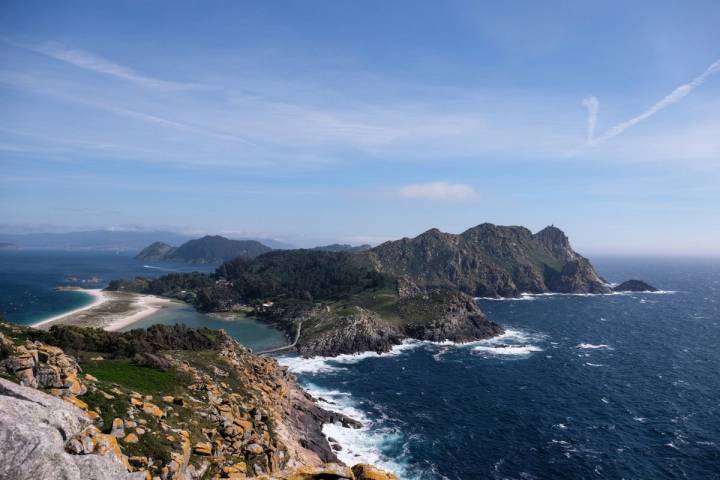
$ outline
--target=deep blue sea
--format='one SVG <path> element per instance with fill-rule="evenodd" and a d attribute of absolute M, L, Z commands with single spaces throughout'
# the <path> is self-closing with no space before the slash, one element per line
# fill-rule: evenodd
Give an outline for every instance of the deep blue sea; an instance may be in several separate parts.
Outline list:
<path fill-rule="evenodd" d="M 663 293 L 596 296 L 537 296 L 516 300 L 478 300 L 482 309 L 509 332 L 503 337 L 467 345 L 408 343 L 383 356 L 368 354 L 327 359 L 281 358 L 327 408 L 339 410 L 366 422 L 359 431 L 328 424 L 324 431 L 344 447 L 339 456 L 348 463 L 368 461 L 389 467 L 406 479 L 720 479 L 720 259 L 592 258 L 599 272 L 612 282 L 639 277 L 662 289 Z M 113 278 L 166 273 L 157 269 L 184 270 L 188 266 L 145 265 L 127 255 L 81 252 L 0 252 L 0 310 L 13 322 L 28 324 L 90 302 L 86 294 L 54 291 L 55 286 L 76 284 L 98 288 Z M 183 306 L 162 310 L 133 327 L 162 323 L 184 323 L 222 328 L 255 349 L 281 342 L 279 333 L 258 322 L 225 320 L 195 312 Z M 102 285 L 88 285 L 81 280 L 98 276 Z"/>
<path fill-rule="evenodd" d="M 539 296 L 516 300 L 478 300 L 482 309 L 509 332 L 502 338 L 466 345 L 417 343 L 405 345 L 386 355 L 345 356 L 335 360 L 282 358 L 316 396 L 322 397 L 324 405 L 366 421 L 367 427 L 358 431 L 326 425 L 326 433 L 344 445 L 339 457 L 351 464 L 362 459 L 382 464 L 411 479 L 720 479 L 720 259 L 596 258 L 593 264 L 611 282 L 640 277 L 667 292 L 597 296 Z"/>

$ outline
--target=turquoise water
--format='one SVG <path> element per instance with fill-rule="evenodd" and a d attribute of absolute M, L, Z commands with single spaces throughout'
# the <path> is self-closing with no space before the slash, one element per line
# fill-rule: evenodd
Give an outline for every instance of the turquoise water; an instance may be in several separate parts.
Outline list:
<path fill-rule="evenodd" d="M 190 327 L 197 328 L 205 327 L 215 329 L 222 329 L 248 347 L 256 351 L 258 351 L 284 345 L 288 342 L 280 332 L 266 324 L 240 314 L 229 316 L 222 316 L 198 313 L 190 306 L 182 304 L 173 304 L 152 315 L 129 326 L 123 330 L 146 328 L 154 324 L 184 324 Z"/>
<path fill-rule="evenodd" d="M 55 290 L 60 286 L 77 286 L 85 288 L 104 288 L 111 279 L 139 277 L 155 277 L 171 272 L 202 271 L 213 271 L 213 266 L 174 264 L 153 264 L 137 260 L 129 253 L 48 251 L 33 251 L 14 251 L 0 252 L 0 313 L 11 322 L 26 325 L 88 305 L 93 301 L 93 297 L 83 292 Z M 183 323 L 192 327 L 221 328 L 255 351 L 285 344 L 283 335 L 265 324 L 246 318 L 230 321 L 197 312 L 190 306 L 178 303 L 164 309 L 134 324 L 129 328 L 142 328 L 158 323 L 166 324 Z"/>

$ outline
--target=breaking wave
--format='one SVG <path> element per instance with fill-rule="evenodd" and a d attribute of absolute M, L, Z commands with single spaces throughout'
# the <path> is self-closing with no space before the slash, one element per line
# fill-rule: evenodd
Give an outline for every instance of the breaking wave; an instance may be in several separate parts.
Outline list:
<path fill-rule="evenodd" d="M 371 418 L 358 407 L 350 394 L 336 390 L 326 389 L 308 382 L 304 387 L 310 394 L 317 398 L 320 406 L 324 409 L 340 413 L 359 421 L 364 425 L 360 428 L 346 428 L 339 424 L 324 424 L 323 433 L 330 442 L 330 438 L 341 446 L 341 450 L 335 452 L 338 458 L 346 464 L 351 465 L 358 463 L 369 463 L 394 473 L 404 479 L 412 478 L 407 473 L 408 466 L 404 459 L 405 455 L 403 448 L 406 442 L 399 429 L 383 425 L 382 418 L 378 419 Z M 399 455 L 395 452 L 402 451 Z"/>

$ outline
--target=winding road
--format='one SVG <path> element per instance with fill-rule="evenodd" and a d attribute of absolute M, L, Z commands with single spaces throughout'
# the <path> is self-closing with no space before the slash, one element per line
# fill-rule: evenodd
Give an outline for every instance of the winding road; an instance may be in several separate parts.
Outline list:
<path fill-rule="evenodd" d="M 267 350 L 256 352 L 257 355 L 262 355 L 269 354 L 294 348 L 298 341 L 301 333 L 302 322 L 301 320 L 298 324 L 296 335 L 294 341 L 290 344 L 285 346 Z"/>

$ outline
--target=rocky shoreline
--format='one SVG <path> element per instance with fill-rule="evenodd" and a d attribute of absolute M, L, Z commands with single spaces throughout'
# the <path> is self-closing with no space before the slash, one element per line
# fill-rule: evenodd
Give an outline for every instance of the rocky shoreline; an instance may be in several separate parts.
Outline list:
<path fill-rule="evenodd" d="M 352 480 L 396 478 L 367 465 L 342 466 L 321 431 L 324 423 L 338 423 L 351 428 L 360 426 L 354 419 L 322 409 L 297 383 L 292 375 L 273 359 L 259 357 L 221 332 L 161 328 L 139 339 L 128 334 L 110 333 L 72 327 L 62 333 L 59 327 L 48 333 L 2 323 L 0 327 L 0 438 L 4 446 L 0 454 L 0 477 L 18 480 L 44 478 L 162 479 L 241 478 L 247 477 L 294 480 L 331 478 Z M 80 348 L 82 334 L 88 347 L 95 349 L 108 339 L 123 343 L 158 337 L 157 348 L 139 343 L 136 348 L 152 350 L 127 359 L 113 350 L 107 358 Z M 78 360 L 61 348 L 32 338 L 36 337 L 77 346 Z M 160 336 L 180 332 L 189 335 L 188 340 L 174 339 L 168 345 Z M 158 379 L 150 384 L 127 373 L 136 371 Z M 207 350 L 207 341 L 216 346 Z M 93 340 L 99 334 L 101 342 Z"/>
<path fill-rule="evenodd" d="M 448 341 L 463 343 L 491 338 L 504 333 L 504 328 L 489 320 L 470 296 L 443 290 L 435 290 L 399 299 L 396 306 L 396 321 L 388 321 L 372 310 L 357 306 L 339 308 L 335 306 L 295 304 L 291 305 L 278 304 L 264 310 L 258 317 L 283 330 L 289 338 L 293 338 L 300 327 L 301 331 L 294 348 L 299 354 L 305 357 L 353 354 L 369 351 L 384 353 L 408 339 L 435 341 Z"/>

